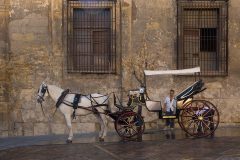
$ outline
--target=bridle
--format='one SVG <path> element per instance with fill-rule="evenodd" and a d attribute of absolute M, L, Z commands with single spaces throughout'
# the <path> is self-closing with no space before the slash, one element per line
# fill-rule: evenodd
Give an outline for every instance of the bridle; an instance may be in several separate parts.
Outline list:
<path fill-rule="evenodd" d="M 44 96 L 47 91 L 48 95 L 49 93 L 47 85 L 44 85 L 41 89 L 42 96 L 38 94 L 38 98 L 39 96 L 43 102 L 44 100 Z M 39 94 L 39 89 L 38 92 Z"/>
<path fill-rule="evenodd" d="M 38 92 L 38 97 L 42 100 L 37 102 L 40 103 L 41 107 L 44 117 L 45 117 L 45 113 L 42 105 L 42 102 L 45 101 L 44 98 L 45 93 L 47 92 L 49 95 L 49 91 L 47 85 L 43 84 L 41 85 L 43 85 L 41 89 L 41 91 L 42 95 L 39 95 L 39 89 Z"/>

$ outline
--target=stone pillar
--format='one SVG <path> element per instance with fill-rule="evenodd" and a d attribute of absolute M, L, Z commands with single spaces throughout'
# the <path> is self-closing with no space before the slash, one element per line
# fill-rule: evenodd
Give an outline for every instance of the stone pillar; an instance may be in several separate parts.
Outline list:
<path fill-rule="evenodd" d="M 128 90 L 132 88 L 132 73 L 131 75 L 132 69 L 132 65 L 131 61 L 132 53 L 132 35 L 131 37 L 132 31 L 132 0 L 120 0 L 121 10 L 121 27 L 121 34 L 122 40 L 121 44 L 122 60 L 121 59 L 122 65 L 121 71 L 122 77 L 121 76 L 122 81 L 121 86 L 123 90 L 121 91 L 125 91 Z M 127 101 L 127 97 L 128 98 L 125 92 L 123 92 L 121 97 L 121 101 Z"/>
<path fill-rule="evenodd" d="M 7 70 L 8 50 L 8 37 L 7 33 L 8 27 L 8 5 L 9 7 L 8 1 L 0 0 L 0 69 L 1 67 L 0 74 L 0 137 L 3 137 L 8 136 L 9 122 L 9 118 L 8 99 L 8 79 Z"/>

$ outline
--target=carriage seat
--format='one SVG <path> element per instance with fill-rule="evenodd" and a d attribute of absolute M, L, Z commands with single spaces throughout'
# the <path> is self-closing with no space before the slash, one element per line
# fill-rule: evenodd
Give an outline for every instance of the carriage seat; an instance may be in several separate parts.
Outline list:
<path fill-rule="evenodd" d="M 200 92 L 201 92 L 207 88 L 203 88 L 204 84 L 205 83 L 201 80 L 199 80 L 197 81 L 188 87 L 176 96 L 175 97 L 175 98 L 177 101 L 190 98 L 191 97 L 194 95 L 199 93 Z"/>

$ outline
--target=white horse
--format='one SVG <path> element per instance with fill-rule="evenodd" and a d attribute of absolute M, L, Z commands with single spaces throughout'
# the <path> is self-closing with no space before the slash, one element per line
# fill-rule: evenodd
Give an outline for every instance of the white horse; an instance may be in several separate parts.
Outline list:
<path fill-rule="evenodd" d="M 78 106 L 81 106 L 81 108 L 76 109 L 75 115 L 78 116 L 82 116 L 94 113 L 100 124 L 101 128 L 100 132 L 99 133 L 99 139 L 100 141 L 104 141 L 104 137 L 106 136 L 107 132 L 107 128 L 106 124 L 107 124 L 106 114 L 100 114 L 110 110 L 108 106 L 108 96 L 99 94 L 98 93 L 94 93 L 86 96 L 81 96 L 79 101 Z M 69 134 L 68 138 L 66 142 L 68 143 L 72 143 L 73 136 L 72 123 L 72 115 L 74 111 L 72 104 L 74 100 L 75 95 L 74 93 L 70 93 L 65 96 L 63 103 L 60 104 L 59 109 L 63 115 L 64 115 L 69 132 Z M 46 92 L 47 92 L 56 103 L 64 90 L 54 85 L 48 85 L 43 82 L 42 83 L 39 88 L 37 100 L 37 102 L 41 104 L 41 106 L 44 100 L 44 96 Z"/>

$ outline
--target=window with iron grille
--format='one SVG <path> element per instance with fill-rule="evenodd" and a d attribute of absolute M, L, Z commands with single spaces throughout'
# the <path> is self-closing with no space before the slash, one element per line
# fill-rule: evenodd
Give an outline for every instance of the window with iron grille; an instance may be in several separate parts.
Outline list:
<path fill-rule="evenodd" d="M 202 67 L 201 68 L 201 75 L 206 76 L 226 76 L 228 73 L 228 8 L 228 0 L 177 0 L 178 11 L 177 11 L 178 41 L 177 61 L 177 65 L 178 69 L 190 68 L 198 66 Z"/>
<path fill-rule="evenodd" d="M 67 3 L 67 64 L 67 68 L 68 72 L 95 73 L 116 73 L 116 4 L 115 0 L 68 0 Z"/>

